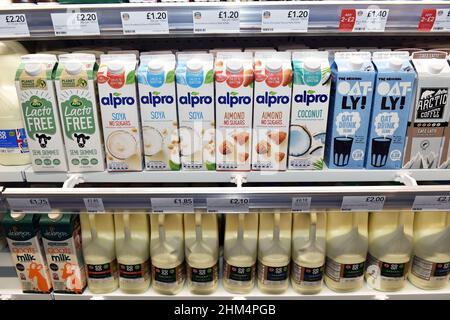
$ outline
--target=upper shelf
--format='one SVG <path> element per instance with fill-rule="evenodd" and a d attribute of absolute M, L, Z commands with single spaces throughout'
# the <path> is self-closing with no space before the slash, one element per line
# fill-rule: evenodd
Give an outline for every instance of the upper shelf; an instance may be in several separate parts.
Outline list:
<path fill-rule="evenodd" d="M 39 5 L 19 4 L 0 7 L 0 15 L 25 13 L 31 37 L 16 36 L 8 37 L 2 35 L 0 38 L 17 39 L 37 39 L 56 38 L 51 17 L 51 13 L 62 13 L 73 12 L 80 13 L 93 12 L 97 13 L 100 31 L 100 35 L 92 36 L 83 36 L 83 38 L 123 38 L 124 34 L 122 27 L 121 12 L 150 11 L 162 10 L 167 12 L 168 17 L 169 35 L 174 37 L 200 35 L 193 30 L 193 10 L 240 9 L 240 32 L 232 34 L 242 36 L 269 35 L 261 32 L 262 11 L 277 9 L 296 10 L 309 9 L 309 17 L 308 32 L 299 35 L 343 34 L 339 27 L 342 9 L 388 9 L 389 12 L 385 30 L 385 34 L 412 34 L 419 33 L 418 26 L 423 10 L 428 9 L 450 9 L 450 1 L 444 0 L 406 1 L 325 1 L 297 1 L 247 2 L 183 3 L 105 4 L 64 5 L 52 4 Z M 167 34 L 152 34 L 145 37 L 167 37 Z M 437 34 L 434 32 L 421 32 L 421 34 Z M 293 32 L 285 32 L 286 35 L 293 35 Z M 221 31 L 223 35 L 228 31 Z M 447 33 L 449 32 L 439 32 L 438 34 Z"/>

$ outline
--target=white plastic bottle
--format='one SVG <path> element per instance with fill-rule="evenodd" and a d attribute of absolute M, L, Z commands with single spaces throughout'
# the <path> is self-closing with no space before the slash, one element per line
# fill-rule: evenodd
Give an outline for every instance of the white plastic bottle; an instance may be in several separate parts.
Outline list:
<path fill-rule="evenodd" d="M 186 275 L 185 275 L 184 252 L 183 214 L 150 214 L 151 222 L 151 242 L 150 249 L 152 261 L 152 269 L 153 289 L 161 294 L 174 295 L 180 292 L 184 286 Z"/>
<path fill-rule="evenodd" d="M 150 229 L 148 217 L 146 213 L 142 212 L 136 213 L 124 212 L 114 214 L 115 230 L 116 252 L 119 270 L 119 286 L 122 291 L 128 293 L 141 293 L 146 291 L 149 287 L 151 279 L 150 274 L 150 250 L 149 246 L 150 240 Z"/>
<path fill-rule="evenodd" d="M 359 290 L 362 286 L 364 281 L 364 268 L 368 247 L 368 212 L 348 212 L 327 212 L 327 236 L 325 276 L 325 283 L 332 290 L 340 292 L 347 292 Z"/>
<path fill-rule="evenodd" d="M 281 294 L 287 290 L 289 282 L 289 273 L 291 254 L 291 236 L 292 214 L 287 212 L 281 213 L 278 209 L 273 213 L 260 213 L 258 253 L 258 287 L 263 293 L 274 294 Z"/>
<path fill-rule="evenodd" d="M 381 291 L 396 291 L 402 289 L 406 282 L 408 267 L 413 246 L 413 228 L 414 212 L 397 212 L 383 211 L 381 212 L 372 212 L 369 216 L 369 252 L 367 256 L 365 276 L 368 285 L 374 289 Z"/>
<path fill-rule="evenodd" d="M 93 293 L 108 293 L 117 289 L 119 284 L 118 280 L 116 255 L 115 248 L 115 234 L 113 214 L 109 213 L 101 214 L 93 214 L 81 213 L 80 217 L 82 229 L 82 242 L 84 259 L 87 266 L 88 286 L 89 290 Z"/>
<path fill-rule="evenodd" d="M 298 292 L 304 294 L 313 294 L 318 293 L 322 290 L 323 277 L 325 262 L 326 234 L 326 212 L 312 212 L 310 213 L 301 213 L 293 214 L 292 249 L 292 259 L 291 282 L 293 288 Z"/>
<path fill-rule="evenodd" d="M 227 214 L 225 218 L 224 264 L 224 271 L 223 284 L 225 289 L 230 292 L 243 294 L 248 293 L 254 288 L 255 282 L 257 251 L 258 229 L 258 213 L 241 213 L 239 214 Z"/>
<path fill-rule="evenodd" d="M 218 220 L 216 215 L 212 214 L 203 214 L 197 212 L 194 214 L 185 214 L 184 218 L 185 226 L 185 253 L 187 265 L 187 278 L 190 291 L 195 294 L 211 294 L 217 289 L 218 283 L 218 253 L 219 249 L 218 228 Z"/>
<path fill-rule="evenodd" d="M 414 245 L 413 254 L 410 265 L 410 270 L 408 276 L 409 281 L 416 286 L 422 289 L 440 289 L 446 287 L 449 281 L 450 267 L 450 212 L 416 212 L 414 222 Z"/>

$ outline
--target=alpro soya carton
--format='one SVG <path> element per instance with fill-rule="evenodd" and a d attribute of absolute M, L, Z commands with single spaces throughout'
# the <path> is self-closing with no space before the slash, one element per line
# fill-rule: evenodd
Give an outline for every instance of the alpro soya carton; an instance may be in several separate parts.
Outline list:
<path fill-rule="evenodd" d="M 292 53 L 294 79 L 293 80 L 292 107 L 290 123 L 288 169 L 312 169 L 319 170 L 323 169 L 324 160 L 323 159 L 325 144 L 330 94 L 331 80 L 331 71 L 328 59 L 328 51 L 322 51 L 312 52 L 310 51 L 301 51 Z"/>
<path fill-rule="evenodd" d="M 332 69 L 332 88 L 329 118 L 327 130 L 327 134 L 325 156 L 325 162 L 328 168 L 335 168 L 352 169 L 364 167 L 367 140 L 375 76 L 375 70 L 371 60 L 371 56 L 369 52 L 336 52 Z"/>
<path fill-rule="evenodd" d="M 50 271 L 54 292 L 66 293 L 81 294 L 86 286 L 87 282 L 86 277 L 86 269 L 82 253 L 81 234 L 81 229 L 79 215 L 73 214 L 64 214 L 57 212 L 41 216 L 39 223 L 43 240 L 44 248 Z"/>
<path fill-rule="evenodd" d="M 175 57 L 173 54 L 141 55 L 141 61 L 137 75 L 139 91 L 144 151 L 145 170 L 180 170 L 178 126 L 175 85 Z"/>
<path fill-rule="evenodd" d="M 407 127 L 411 106 L 414 100 L 416 74 L 409 60 L 409 54 L 406 52 L 374 52 L 372 60 L 377 70 L 371 117 L 369 128 L 370 133 L 367 145 L 366 169 L 398 169 L 402 167 L 403 154 Z"/>
<path fill-rule="evenodd" d="M 62 130 L 59 118 L 59 114 L 54 85 L 53 74 L 57 64 L 56 56 L 44 54 L 31 54 L 22 56 L 21 63 L 16 73 L 16 88 L 21 108 L 27 136 L 34 171 L 67 171 L 67 164 L 63 141 Z"/>
<path fill-rule="evenodd" d="M 412 63 L 416 70 L 417 74 L 417 86 L 415 104 L 411 111 L 411 115 L 407 133 L 407 140 L 404 155 L 403 167 L 412 169 L 433 168 L 437 168 L 439 164 L 439 158 L 444 137 L 444 132 L 448 125 L 449 117 L 449 104 L 448 97 L 450 85 L 450 68 L 447 61 L 445 52 L 433 51 L 423 51 L 412 53 Z"/>
<path fill-rule="evenodd" d="M 205 53 L 180 53 L 177 57 L 176 77 L 177 87 L 180 146 L 181 164 L 183 170 L 215 170 L 215 137 L 214 90 L 213 55 Z"/>
<path fill-rule="evenodd" d="M 252 145 L 252 170 L 276 170 L 281 171 L 286 170 L 287 164 L 288 135 L 289 131 L 289 122 L 291 107 L 292 79 L 291 52 L 255 52 L 254 69 L 255 75 L 255 79 L 253 125 L 254 133 Z"/>
<path fill-rule="evenodd" d="M 95 83 L 94 83 L 96 67 L 95 62 L 95 56 L 91 54 L 64 54 L 59 57 L 59 62 L 55 77 L 55 83 L 60 111 L 61 120 L 64 131 L 64 138 L 70 172 L 104 171 L 105 169 L 101 130 L 98 107 L 96 97 Z"/>
<path fill-rule="evenodd" d="M 250 171 L 250 161 L 253 108 L 253 56 L 251 52 L 218 52 L 216 57 L 215 64 L 216 106 L 216 162 L 217 170 L 222 171 Z"/>
<path fill-rule="evenodd" d="M 135 71 L 137 62 L 135 54 L 110 54 L 101 56 L 101 63 L 97 73 L 97 77 L 99 97 L 103 128 L 104 141 L 105 147 L 108 171 L 139 171 L 143 170 L 142 148 L 137 92 L 136 88 Z"/>
<path fill-rule="evenodd" d="M 41 234 L 39 228 L 39 214 L 7 213 L 2 222 L 4 228 L 12 258 L 23 292 L 36 293 L 49 293 L 52 289 L 51 283 L 44 251 L 42 245 Z"/>

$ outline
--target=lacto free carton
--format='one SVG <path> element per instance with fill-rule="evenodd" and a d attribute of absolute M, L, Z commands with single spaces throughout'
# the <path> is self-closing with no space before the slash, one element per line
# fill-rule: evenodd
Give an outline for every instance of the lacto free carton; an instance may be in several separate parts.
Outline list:
<path fill-rule="evenodd" d="M 403 153 L 406 136 L 406 132 L 410 114 L 411 106 L 414 102 L 415 92 L 415 81 L 416 75 L 414 69 L 409 61 L 409 54 L 406 52 L 374 52 L 372 60 L 377 70 L 371 118 L 369 129 L 370 135 L 367 144 L 366 169 L 398 169 L 402 167 Z"/>
<path fill-rule="evenodd" d="M 204 53 L 194 54 L 186 54 L 180 53 L 177 57 L 177 63 L 176 74 L 178 105 L 180 148 L 181 162 L 183 170 L 215 170 L 215 139 L 214 90 L 213 55 Z"/>
<path fill-rule="evenodd" d="M 254 66 L 255 77 L 254 104 L 254 118 L 253 122 L 254 134 L 252 146 L 252 170 L 286 170 L 288 142 L 289 122 L 291 106 L 292 80 L 291 53 L 285 52 L 256 52 Z"/>
<path fill-rule="evenodd" d="M 450 83 L 450 68 L 448 65 L 445 52 L 433 51 L 423 51 L 412 53 L 412 62 L 417 72 L 417 89 L 416 93 L 415 104 L 412 110 L 410 124 L 408 128 L 407 139 L 404 158 L 404 167 L 417 169 L 426 168 L 437 168 L 439 165 L 439 160 L 445 131 L 448 125 L 449 115 L 448 95 Z"/>
<path fill-rule="evenodd" d="M 366 154 L 365 155 L 367 141 L 369 124 L 374 86 L 375 72 L 369 52 L 336 52 L 332 69 L 332 98 L 330 104 L 330 110 L 327 133 L 325 156 L 325 162 L 328 168 L 363 168 Z"/>
<path fill-rule="evenodd" d="M 34 171 L 67 171 L 67 164 L 57 102 L 53 78 L 53 74 L 57 63 L 56 56 L 44 54 L 31 54 L 22 57 L 20 66 L 16 73 L 16 87 L 22 112 Z"/>
<path fill-rule="evenodd" d="M 141 56 L 141 63 L 138 69 L 138 80 L 142 129 L 144 150 L 145 170 L 180 170 L 178 126 L 175 86 L 175 57 L 172 53 L 163 55 L 145 55 Z"/>
<path fill-rule="evenodd" d="M 215 62 L 216 107 L 216 143 L 217 147 L 216 156 L 216 164 L 217 170 L 246 171 L 250 171 L 250 162 L 253 110 L 253 56 L 251 52 L 218 52 Z"/>
<path fill-rule="evenodd" d="M 74 172 L 101 171 L 105 170 L 103 145 L 97 100 L 94 80 L 95 76 L 95 56 L 91 54 L 67 54 L 61 55 L 55 77 L 55 82 L 62 125 L 64 130 L 64 135 L 65 147 L 68 159 L 69 171 Z"/>
<path fill-rule="evenodd" d="M 142 152 L 142 147 L 137 93 L 135 80 L 136 58 L 134 54 L 101 55 L 101 63 L 97 75 L 99 98 L 102 119 L 104 139 L 108 171 L 139 171 L 143 170 Z"/>
<path fill-rule="evenodd" d="M 292 108 L 290 123 L 288 169 L 314 169 L 319 170 L 323 169 L 323 159 L 325 144 L 331 82 L 331 71 L 328 59 L 328 52 L 324 51 L 317 52 L 305 51 L 292 53 L 294 78 L 293 79 Z"/>

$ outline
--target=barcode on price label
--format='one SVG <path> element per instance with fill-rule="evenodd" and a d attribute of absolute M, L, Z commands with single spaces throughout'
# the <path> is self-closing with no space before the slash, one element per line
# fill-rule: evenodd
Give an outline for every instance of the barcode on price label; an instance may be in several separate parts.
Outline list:
<path fill-rule="evenodd" d="M 311 197 L 295 197 L 297 198 L 292 198 L 292 212 L 308 212 L 310 211 L 311 201 Z"/>
<path fill-rule="evenodd" d="M 414 202 L 412 206 L 412 211 L 450 211 L 450 196 L 440 195 L 442 196 L 416 196 Z"/>
<path fill-rule="evenodd" d="M 56 36 L 67 36 L 100 35 L 100 31 L 97 14 L 96 12 L 85 12 L 81 13 L 79 12 L 77 13 L 52 13 L 51 16 L 52 21 L 54 30 Z"/>
<path fill-rule="evenodd" d="M 389 9 L 342 9 L 341 14 L 339 28 L 340 31 L 349 32 L 384 32 L 388 18 L 389 13 Z"/>
<path fill-rule="evenodd" d="M 240 13 L 239 9 L 226 9 L 222 10 L 195 10 L 192 12 L 193 18 L 193 25 L 194 33 L 238 33 L 240 30 Z"/>
<path fill-rule="evenodd" d="M 5 15 L 0 15 L 0 36 L 5 38 L 12 37 L 18 37 L 22 36 L 25 37 L 29 37 L 30 35 L 28 26 L 25 14 L 9 14 Z"/>
<path fill-rule="evenodd" d="M 194 203 L 193 198 L 151 198 L 152 212 L 155 213 L 194 213 Z"/>
<path fill-rule="evenodd" d="M 7 200 L 10 207 L 12 211 L 35 212 L 50 212 L 51 208 L 50 203 L 48 198 L 27 198 L 23 199 L 15 198 L 8 198 Z"/>
<path fill-rule="evenodd" d="M 384 195 L 378 195 L 376 196 L 344 196 L 342 202 L 341 207 L 341 211 L 383 211 L 384 205 L 386 198 Z"/>
<path fill-rule="evenodd" d="M 207 198 L 207 212 L 210 213 L 249 213 L 249 204 L 250 202 L 248 198 Z"/>
<path fill-rule="evenodd" d="M 83 200 L 87 211 L 90 212 L 105 212 L 104 204 L 103 203 L 102 198 L 84 198 Z"/>

